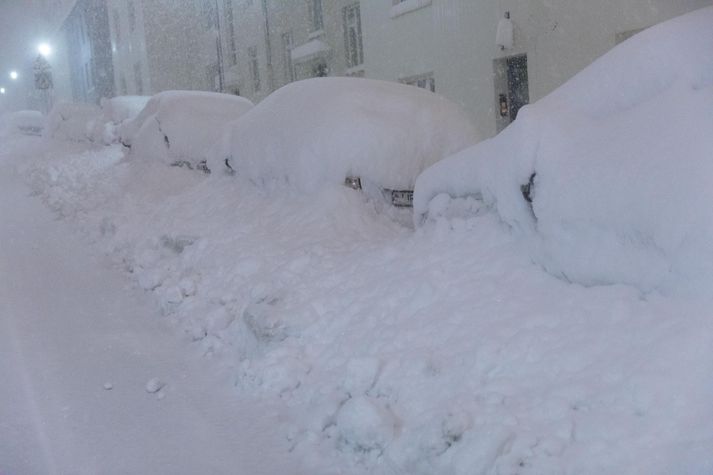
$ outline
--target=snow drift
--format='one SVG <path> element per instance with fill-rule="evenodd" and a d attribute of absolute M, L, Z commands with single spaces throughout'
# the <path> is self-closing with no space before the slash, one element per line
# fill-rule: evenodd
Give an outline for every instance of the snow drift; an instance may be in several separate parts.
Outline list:
<path fill-rule="evenodd" d="M 315 78 L 292 83 L 276 91 L 230 127 L 218 148 L 211 153 L 209 164 L 210 169 L 223 168 L 226 159 L 233 169 L 259 183 L 281 182 L 290 184 L 304 191 L 318 190 L 323 183 L 343 183 L 347 176 L 354 175 L 383 187 L 397 190 L 412 189 L 416 177 L 424 168 L 476 142 L 477 136 L 471 123 L 459 107 L 441 96 L 410 86 L 375 80 L 348 78 Z"/>
<path fill-rule="evenodd" d="M 713 8 L 708 7 L 652 27 L 622 43 L 545 98 L 521 110 L 517 120 L 497 136 L 450 158 L 425 171 L 417 182 L 414 201 L 416 222 L 422 222 L 438 193 L 481 196 L 512 227 L 537 241 L 533 252 L 537 261 L 559 275 L 586 284 L 625 282 L 651 289 L 687 276 L 713 274 L 713 215 L 709 209 L 713 196 L 713 113 L 713 55 Z M 532 179 L 531 206 L 524 197 L 522 187 Z"/>
<path fill-rule="evenodd" d="M 167 164 L 186 163 L 192 166 L 205 158 L 206 150 L 213 145 L 227 123 L 239 117 L 254 106 L 250 101 L 241 97 L 225 94 L 195 91 L 164 91 L 152 97 L 138 116 L 132 120 L 125 122 L 120 128 L 120 139 L 123 144 L 131 147 L 131 155 L 158 160 Z"/>

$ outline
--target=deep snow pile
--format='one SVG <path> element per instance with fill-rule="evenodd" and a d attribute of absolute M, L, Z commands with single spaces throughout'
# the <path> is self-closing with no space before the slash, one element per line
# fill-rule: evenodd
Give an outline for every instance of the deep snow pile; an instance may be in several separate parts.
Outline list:
<path fill-rule="evenodd" d="M 414 233 L 377 212 L 363 195 L 341 186 L 326 186 L 315 197 L 277 189 L 268 195 L 244 177 L 202 174 L 149 161 L 122 159 L 119 147 L 80 151 L 57 143 L 45 155 L 25 163 L 34 190 L 61 215 L 74 220 L 91 242 L 105 250 L 143 289 L 154 294 L 166 317 L 185 330 L 187 340 L 230 370 L 238 392 L 285 401 L 292 410 L 279 430 L 315 474 L 628 473 L 710 473 L 713 469 L 713 378 L 713 360 L 706 356 L 713 342 L 709 300 L 677 300 L 623 286 L 585 288 L 558 280 L 533 265 L 518 239 L 475 199 L 462 199 L 453 207 L 468 211 L 467 218 L 440 218 Z"/>
<path fill-rule="evenodd" d="M 209 159 L 209 168 L 222 171 L 226 159 L 234 170 L 259 183 L 287 183 L 303 191 L 318 191 L 326 183 L 343 183 L 347 176 L 360 176 L 363 182 L 369 182 L 384 188 L 400 190 L 412 189 L 416 176 L 428 166 L 477 142 L 477 136 L 470 121 L 457 105 L 440 96 L 418 88 L 389 82 L 354 78 L 314 78 L 289 84 L 270 95 L 242 118 L 233 123 Z"/>
<path fill-rule="evenodd" d="M 131 147 L 131 154 L 139 158 L 156 160 L 168 164 L 187 161 L 191 166 L 206 158 L 206 152 L 216 141 L 226 124 L 238 118 L 252 108 L 253 104 L 247 99 L 233 95 L 198 91 L 164 91 L 152 97 L 138 116 L 122 124 L 119 130 L 120 139 L 123 144 Z"/>
<path fill-rule="evenodd" d="M 713 273 L 713 213 L 709 212 L 713 196 L 713 116 L 713 7 L 705 8 L 650 28 L 619 45 L 558 89 L 535 104 L 522 109 L 517 120 L 501 134 L 432 167 L 419 177 L 414 198 L 418 222 L 430 211 L 437 212 L 442 200 L 430 201 L 441 192 L 454 196 L 479 195 L 508 223 L 537 242 L 532 252 L 535 259 L 554 273 L 585 284 L 630 282 L 644 289 L 669 287 L 694 276 L 706 290 Z M 520 190 L 535 173 L 531 208 Z"/>

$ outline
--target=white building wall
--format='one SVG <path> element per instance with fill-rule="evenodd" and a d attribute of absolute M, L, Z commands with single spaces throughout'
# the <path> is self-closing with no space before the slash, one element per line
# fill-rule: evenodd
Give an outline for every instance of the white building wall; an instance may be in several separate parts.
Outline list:
<path fill-rule="evenodd" d="M 361 1 L 364 37 L 366 77 L 395 81 L 430 72 L 434 73 L 437 92 L 460 104 L 469 113 L 482 135 L 491 136 L 497 132 L 498 113 L 493 61 L 500 58 L 527 53 L 530 102 L 535 101 L 553 90 L 615 45 L 617 34 L 644 28 L 681 14 L 710 4 L 710 0 L 609 0 L 600 2 L 582 0 L 406 0 L 407 12 L 397 16 L 391 0 Z M 506 11 L 510 12 L 515 29 L 513 49 L 499 50 L 495 42 L 498 23 Z"/>
<path fill-rule="evenodd" d="M 218 62 L 215 44 L 215 32 L 204 18 L 203 0 L 108 0 L 117 93 L 140 94 L 149 95 L 165 90 L 179 89 L 194 90 L 213 90 L 217 87 L 210 71 Z M 132 1 L 136 24 L 132 30 L 129 21 L 129 6 Z"/>
<path fill-rule="evenodd" d="M 330 76 L 340 76 L 349 74 L 358 75 L 363 72 L 364 67 L 347 68 L 343 22 L 343 9 L 347 6 L 360 3 L 356 0 L 322 0 L 323 29 L 315 31 L 309 13 L 309 0 L 266 0 L 269 23 L 270 59 L 268 53 L 263 0 L 232 0 L 237 52 L 237 64 L 233 65 L 230 56 L 230 32 L 226 21 L 225 2 L 221 0 L 221 30 L 226 71 L 227 91 L 237 91 L 244 96 L 256 102 L 288 82 L 287 65 L 283 43 L 283 34 L 291 32 L 294 47 L 298 48 L 316 40 L 321 42 L 329 47 L 329 52 L 310 59 L 295 59 L 292 63 L 294 78 L 298 80 L 313 76 L 313 68 L 318 61 L 325 61 Z M 256 48 L 261 86 L 259 91 L 255 90 L 251 73 L 250 58 L 248 54 L 249 48 Z"/>
<path fill-rule="evenodd" d="M 146 31 L 144 17 L 143 0 L 133 0 L 135 19 L 135 24 L 132 30 L 129 20 L 129 2 L 125 0 L 108 0 L 109 21 L 111 34 L 112 53 L 114 65 L 115 90 L 117 95 L 139 95 L 150 94 L 153 90 L 149 73 L 149 62 L 146 43 Z"/>

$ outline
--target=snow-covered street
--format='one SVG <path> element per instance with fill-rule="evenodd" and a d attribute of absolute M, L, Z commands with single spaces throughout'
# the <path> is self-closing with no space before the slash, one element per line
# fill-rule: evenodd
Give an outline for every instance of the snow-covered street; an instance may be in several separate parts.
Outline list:
<path fill-rule="evenodd" d="M 2 159 L 2 369 L 1 468 L 5 473 L 285 473 L 290 474 L 593 473 L 709 473 L 712 467 L 713 361 L 705 357 L 713 339 L 709 297 L 667 296 L 622 285 L 586 287 L 557 279 L 530 261 L 526 245 L 472 199 L 453 203 L 450 217 L 444 216 L 414 232 L 380 206 L 342 186 L 326 188 L 321 198 L 264 192 L 240 177 L 208 177 L 190 170 L 126 161 L 118 149 L 12 136 Z"/>
<path fill-rule="evenodd" d="M 275 428 L 278 423 L 278 409 L 260 402 L 236 397 L 215 370 L 211 371 L 205 361 L 198 360 L 160 319 L 157 307 L 104 260 L 76 239 L 67 222 L 57 219 L 31 194 L 14 169 L 18 155 L 29 153 L 38 146 L 31 139 L 2 154 L 0 180 L 0 406 L 0 473 L 11 474 L 249 473 L 254 474 L 289 473 L 296 467 L 287 463 L 286 448 Z M 162 383 L 146 387 L 154 377 Z"/>
<path fill-rule="evenodd" d="M 252 102 L 223 92 L 172 90 L 151 95 L 105 97 L 97 104 L 60 102 L 48 113 L 16 111 L 0 115 L 0 475 L 88 474 L 485 475 L 713 474 L 713 466 L 713 134 L 713 7 L 708 6 L 643 29 L 615 35 L 618 44 L 538 101 L 514 103 L 499 93 L 496 113 L 501 132 L 487 139 L 455 102 L 436 93 L 434 76 L 415 76 L 415 86 L 359 77 L 314 77 L 290 83 Z M 393 2 L 390 19 L 431 9 L 431 2 Z M 513 19 L 507 11 L 497 28 L 508 33 L 497 55 L 512 47 Z M 526 72 L 526 57 L 495 58 Z M 360 3 L 336 11 L 357 21 Z M 553 36 L 571 28 L 564 20 L 545 30 Z M 281 37 L 292 60 L 292 34 Z M 310 44 L 326 52 L 319 32 Z"/>

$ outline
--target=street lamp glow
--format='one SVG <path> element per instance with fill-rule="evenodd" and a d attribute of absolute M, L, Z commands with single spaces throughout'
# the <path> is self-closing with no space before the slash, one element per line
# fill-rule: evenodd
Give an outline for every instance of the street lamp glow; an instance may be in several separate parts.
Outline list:
<path fill-rule="evenodd" d="M 52 49 L 50 45 L 47 43 L 42 43 L 38 45 L 38 53 L 44 57 L 48 57 L 52 53 Z"/>
<path fill-rule="evenodd" d="M 11 71 L 9 75 L 12 80 L 17 80 L 18 78 L 18 72 L 13 70 L 14 71 Z"/>
<path fill-rule="evenodd" d="M 4 87 L 0 87 L 0 94 L 4 94 L 6 93 L 6 89 Z"/>

